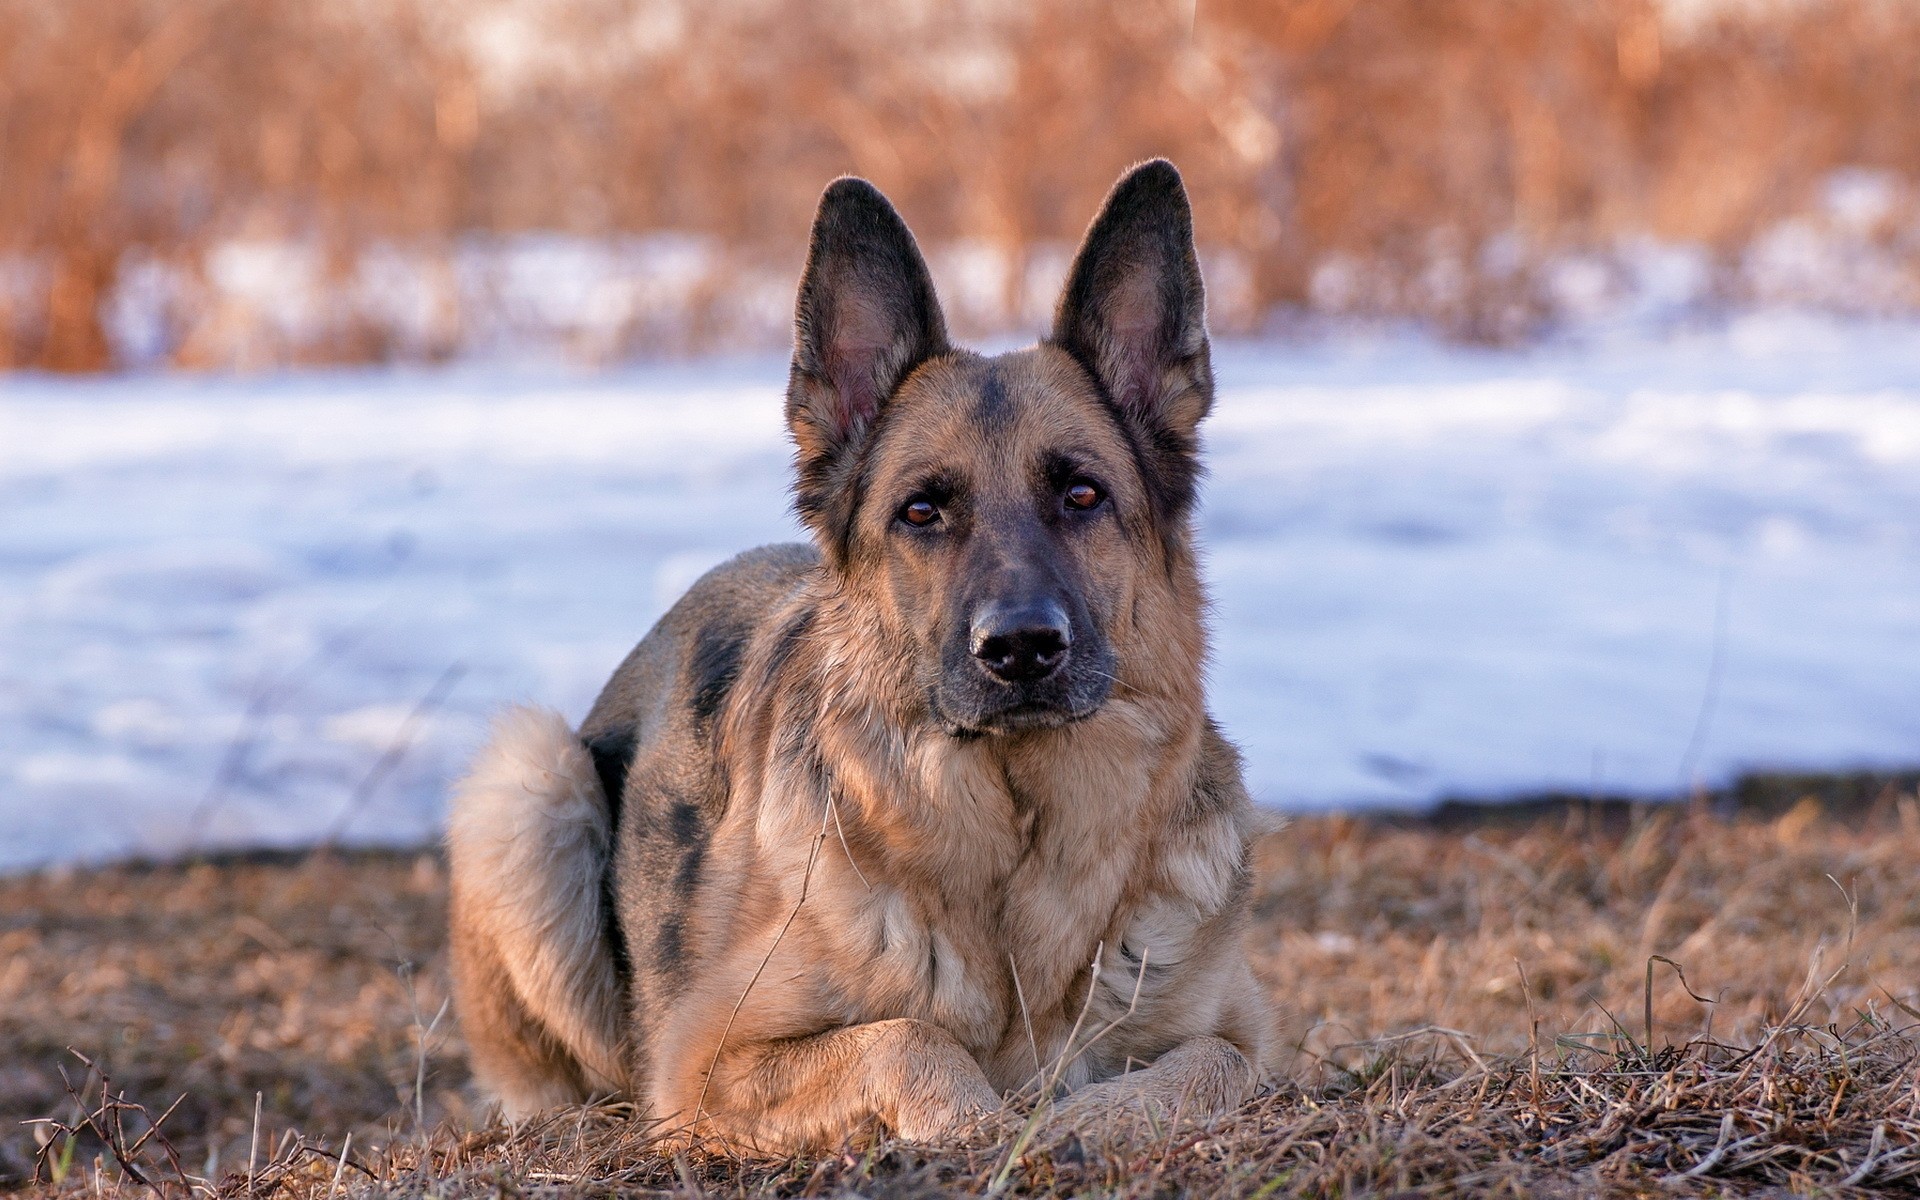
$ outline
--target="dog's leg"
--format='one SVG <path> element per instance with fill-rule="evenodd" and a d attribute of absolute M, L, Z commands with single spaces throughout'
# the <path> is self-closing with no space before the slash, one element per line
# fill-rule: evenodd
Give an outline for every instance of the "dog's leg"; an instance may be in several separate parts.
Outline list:
<path fill-rule="evenodd" d="M 897 1136 L 910 1141 L 935 1142 L 953 1137 L 1000 1108 L 1001 1100 L 976 1061 L 951 1034 L 934 1025 L 914 1019 L 896 1019 L 839 1028 L 818 1035 L 731 1050 L 717 1067 L 697 1131 L 742 1148 L 777 1154 L 836 1145 L 851 1132 L 875 1120 Z M 689 1096 L 687 1109 L 700 1102 Z"/>
<path fill-rule="evenodd" d="M 1258 1083 L 1252 1062 L 1235 1045 L 1217 1036 L 1201 1036 L 1183 1042 L 1155 1060 L 1150 1066 L 1075 1091 L 1055 1109 L 1054 1122 L 1063 1127 L 1085 1126 L 1114 1129 L 1151 1124 L 1163 1129 L 1174 1123 L 1202 1124 L 1243 1104 L 1254 1095 Z"/>
<path fill-rule="evenodd" d="M 610 852 L 610 811 L 590 756 L 559 714 L 531 707 L 506 711 L 451 800 L 448 839 L 452 876 L 451 935 L 455 998 L 479 1087 L 511 1117 L 621 1089 L 627 1084 L 620 1029 L 620 989 L 608 940 L 601 885 Z"/>

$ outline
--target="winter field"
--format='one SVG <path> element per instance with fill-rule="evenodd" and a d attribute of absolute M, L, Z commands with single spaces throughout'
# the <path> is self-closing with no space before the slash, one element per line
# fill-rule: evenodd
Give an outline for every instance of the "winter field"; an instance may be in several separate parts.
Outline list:
<path fill-rule="evenodd" d="M 1276 807 L 1418 806 L 1448 795 L 1544 791 L 1668 794 L 1754 767 L 1896 766 L 1920 759 L 1920 328 L 1753 315 L 1707 333 L 1595 338 L 1516 353 L 1463 350 L 1401 337 L 1222 347 L 1202 524 L 1215 606 L 1212 706 L 1245 753 L 1255 795 Z M 225 377 L 0 378 L 0 869 L 227 845 L 418 841 L 436 830 L 445 786 L 499 704 L 528 698 L 581 716 L 612 666 L 689 582 L 738 549 L 794 536 L 779 399 L 785 364 L 772 358 L 586 373 L 477 368 Z"/>

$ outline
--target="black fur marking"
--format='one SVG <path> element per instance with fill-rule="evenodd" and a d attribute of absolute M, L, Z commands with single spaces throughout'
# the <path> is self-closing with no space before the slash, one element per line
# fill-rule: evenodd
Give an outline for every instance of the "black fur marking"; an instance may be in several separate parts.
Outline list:
<path fill-rule="evenodd" d="M 673 890 L 683 899 L 690 897 L 698 884 L 707 846 L 708 832 L 699 809 L 695 805 L 684 802 L 676 802 L 669 811 L 669 838 L 682 850 L 679 865 L 672 879 Z"/>
<path fill-rule="evenodd" d="M 608 804 L 610 832 L 618 828 L 620 819 L 625 783 L 636 745 L 635 733 L 631 730 L 613 730 L 582 740 L 592 759 Z"/>
<path fill-rule="evenodd" d="M 631 963 L 621 920 L 614 866 L 614 858 L 610 855 L 606 868 L 601 872 L 600 889 L 602 910 L 606 915 L 604 934 L 617 976 L 624 991 L 632 977 Z"/>
<path fill-rule="evenodd" d="M 1009 422 L 1013 409 L 1009 403 L 1003 378 L 998 364 L 989 359 L 982 379 L 974 411 L 973 421 L 987 438 L 1001 436 Z"/>
<path fill-rule="evenodd" d="M 1057 497 L 1061 494 L 1078 479 L 1090 479 L 1104 485 L 1105 481 L 1099 480 L 1096 473 L 1089 470 L 1086 464 L 1095 457 L 1091 452 L 1068 447 L 1051 451 L 1045 455 L 1041 464 L 1041 475 L 1047 489 Z"/>
<path fill-rule="evenodd" d="M 749 631 L 744 627 L 712 625 L 700 629 L 687 668 L 693 684 L 692 712 L 696 726 L 704 730 L 723 708 L 739 670 Z"/>
<path fill-rule="evenodd" d="M 591 757 L 607 802 L 609 837 L 615 836 L 620 825 L 625 784 L 635 749 L 636 739 L 632 730 L 614 730 L 582 740 Z M 605 935 L 617 977 L 624 987 L 631 977 L 631 965 L 621 925 L 615 878 L 615 856 L 609 856 L 599 882 L 602 910 L 606 915 Z"/>
<path fill-rule="evenodd" d="M 661 971 L 677 977 L 685 972 L 683 916 L 677 913 L 670 913 L 663 918 L 656 933 L 654 945 L 654 966 Z"/>
<path fill-rule="evenodd" d="M 683 898 L 690 897 L 698 885 L 703 864 L 706 845 L 704 839 L 687 847 L 682 857 L 680 865 L 674 876 L 673 883 L 674 888 Z"/>
<path fill-rule="evenodd" d="M 677 846 L 684 848 L 692 847 L 704 841 L 706 835 L 700 812 L 695 805 L 683 801 L 674 803 L 669 812 L 669 835 Z"/>

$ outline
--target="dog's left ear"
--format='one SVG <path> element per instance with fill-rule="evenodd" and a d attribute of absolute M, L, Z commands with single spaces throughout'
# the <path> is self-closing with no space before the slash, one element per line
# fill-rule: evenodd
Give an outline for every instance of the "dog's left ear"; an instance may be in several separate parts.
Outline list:
<path fill-rule="evenodd" d="M 1152 160 L 1133 169 L 1118 182 L 1090 227 L 1076 256 L 1057 310 L 1053 339 L 1093 373 L 1120 414 L 1144 436 L 1142 449 L 1166 496 L 1178 510 L 1190 503 L 1197 467 L 1196 429 L 1211 408 L 1213 388 L 1203 286 L 1195 249 L 1190 204 L 1179 172 L 1166 160 Z"/>
<path fill-rule="evenodd" d="M 846 474 L 884 405 L 914 368 L 949 349 L 944 320 L 926 263 L 909 229 L 883 194 L 866 180 L 844 176 L 824 191 L 814 222 L 809 253 L 796 304 L 794 346 L 785 411 L 798 453 L 797 507 L 830 554 L 838 551 L 849 514 L 840 511 L 852 492 Z"/>

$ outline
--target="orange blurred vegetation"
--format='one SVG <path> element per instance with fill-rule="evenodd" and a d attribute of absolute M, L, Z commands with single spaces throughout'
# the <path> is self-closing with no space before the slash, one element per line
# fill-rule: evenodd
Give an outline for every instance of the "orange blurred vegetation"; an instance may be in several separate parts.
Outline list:
<path fill-rule="evenodd" d="M 1793 211 L 1837 168 L 1866 168 L 1920 183 L 1920 6 L 1893 0 L 1786 0 L 1673 13 L 1648 0 L 1061 0 L 705 0 L 0 0 L 0 365 L 86 371 L 116 366 L 111 313 L 133 277 L 169 281 L 148 306 L 161 315 L 163 360 L 194 366 L 231 361 L 236 325 L 259 321 L 207 282 L 223 245 L 278 242 L 302 247 L 343 290 L 378 248 L 403 247 L 415 274 L 451 276 L 472 241 L 542 230 L 597 240 L 668 231 L 698 237 L 710 260 L 676 336 L 696 349 L 743 321 L 735 280 L 790 276 L 819 187 L 843 171 L 869 175 L 896 199 L 924 239 L 989 250 L 991 292 L 960 325 L 1030 320 L 1033 285 L 1126 163 L 1164 153 L 1186 172 L 1215 272 L 1216 324 L 1242 329 L 1310 302 L 1330 263 L 1346 266 L 1339 306 L 1373 316 L 1425 318 L 1455 336 L 1496 341 L 1525 335 L 1547 314 L 1540 270 L 1557 256 L 1643 237 L 1696 245 L 1723 261 Z M 470 292 L 445 285 L 407 337 L 349 305 L 301 336 L 253 341 L 261 361 L 358 361 L 458 353 L 473 321 Z"/>

